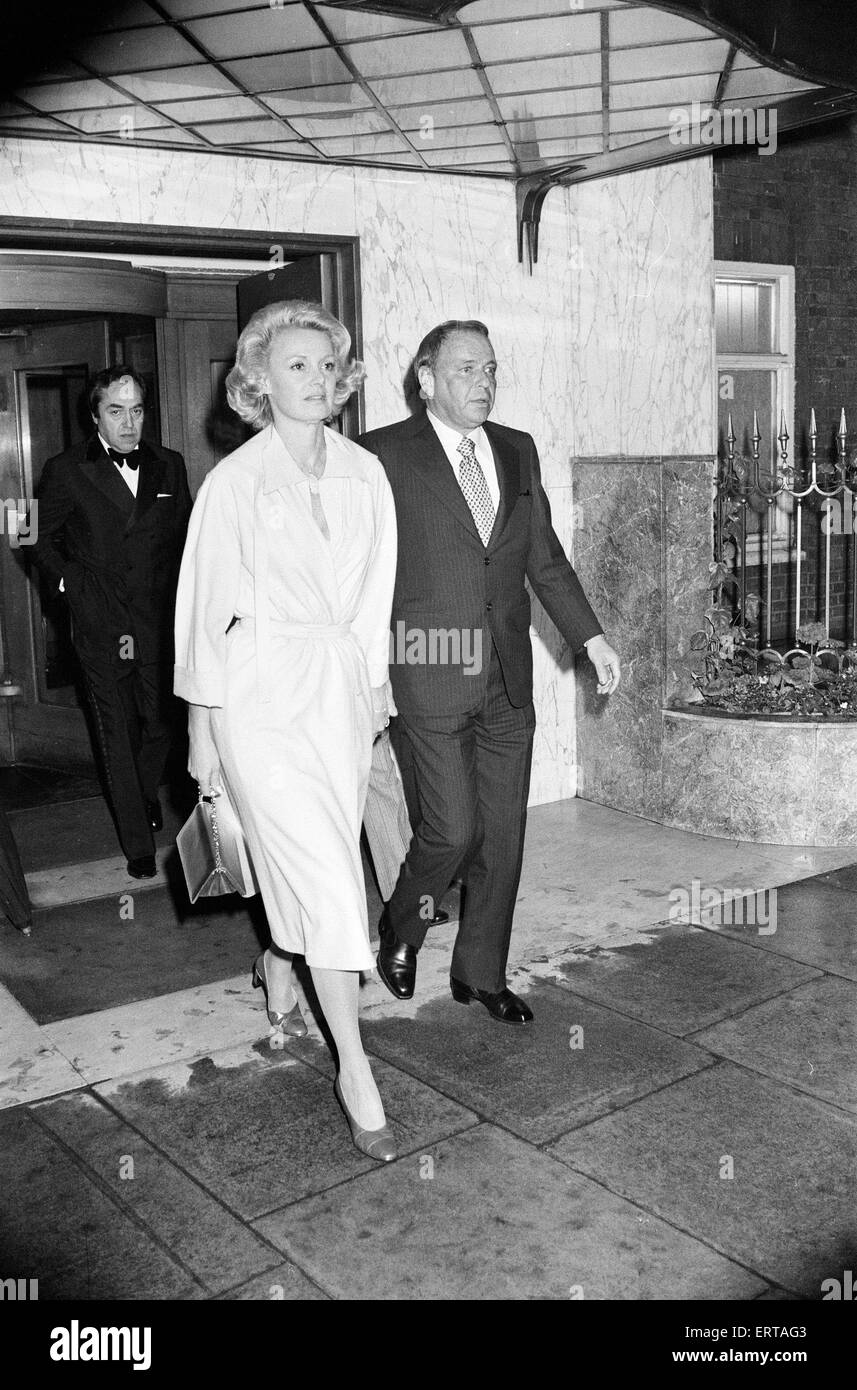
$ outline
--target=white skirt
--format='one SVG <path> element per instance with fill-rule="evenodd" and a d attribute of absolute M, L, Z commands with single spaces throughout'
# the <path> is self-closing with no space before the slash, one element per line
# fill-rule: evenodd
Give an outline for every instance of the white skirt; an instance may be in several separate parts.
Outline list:
<path fill-rule="evenodd" d="M 227 682 L 223 711 L 213 710 L 212 727 L 227 789 L 248 840 L 274 944 L 282 950 L 303 955 L 310 967 L 367 972 L 375 967 L 370 947 L 360 837 L 372 752 L 372 703 L 365 658 L 355 638 L 309 627 L 305 631 L 271 622 L 268 679 L 269 701 L 259 701 L 253 619 L 234 624 L 227 637 Z"/>

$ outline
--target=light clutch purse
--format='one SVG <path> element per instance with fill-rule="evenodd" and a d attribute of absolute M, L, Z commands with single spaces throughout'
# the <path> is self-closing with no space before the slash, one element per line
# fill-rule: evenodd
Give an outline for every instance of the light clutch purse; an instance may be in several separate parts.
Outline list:
<path fill-rule="evenodd" d="M 211 897 L 234 893 L 249 898 L 260 891 L 240 823 L 223 790 L 216 798 L 203 795 L 200 788 L 198 803 L 177 836 L 176 843 L 183 869 L 191 903 L 202 897 Z"/>

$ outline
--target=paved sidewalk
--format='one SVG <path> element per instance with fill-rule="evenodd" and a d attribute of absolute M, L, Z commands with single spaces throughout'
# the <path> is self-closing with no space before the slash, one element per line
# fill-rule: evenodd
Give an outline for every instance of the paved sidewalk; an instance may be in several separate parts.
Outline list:
<path fill-rule="evenodd" d="M 513 983 L 537 1014 L 531 1029 L 513 1030 L 451 1000 L 446 983 L 453 925 L 433 932 L 420 960 L 417 998 L 402 1007 L 373 979 L 363 991 L 364 1034 L 401 1154 L 396 1164 L 380 1167 L 354 1149 L 333 1095 L 333 1064 L 321 1034 L 275 1050 L 246 975 L 39 1027 L 18 1004 L 5 1011 L 0 1045 L 0 1184 L 4 1193 L 0 1276 L 39 1279 L 39 1299 L 151 1298 L 170 1299 L 820 1299 L 822 1282 L 856 1266 L 853 1188 L 857 1154 L 855 1035 L 857 867 L 834 867 L 844 856 L 700 839 L 581 802 L 532 810 L 515 937 Z M 677 921 L 674 892 L 694 880 L 730 893 L 779 885 L 774 915 L 744 926 L 737 906 L 697 925 Z"/>

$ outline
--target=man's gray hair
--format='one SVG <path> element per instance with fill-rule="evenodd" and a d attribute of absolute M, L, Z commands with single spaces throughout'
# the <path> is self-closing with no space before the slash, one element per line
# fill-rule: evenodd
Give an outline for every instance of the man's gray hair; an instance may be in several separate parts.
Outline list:
<path fill-rule="evenodd" d="M 486 324 L 476 320 L 449 320 L 432 329 L 423 339 L 418 348 L 414 361 L 414 370 L 418 379 L 420 368 L 427 367 L 433 371 L 441 348 L 448 338 L 459 332 L 471 332 L 480 334 L 487 339 L 490 335 Z"/>

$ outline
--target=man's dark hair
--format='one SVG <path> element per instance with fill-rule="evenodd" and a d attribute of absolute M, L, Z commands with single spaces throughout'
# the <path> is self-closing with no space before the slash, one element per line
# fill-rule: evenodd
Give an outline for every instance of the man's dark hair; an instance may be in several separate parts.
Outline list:
<path fill-rule="evenodd" d="M 93 417 L 97 415 L 98 405 L 110 386 L 115 382 L 123 377 L 130 377 L 140 389 L 142 403 L 146 404 L 147 388 L 144 379 L 133 369 L 125 365 L 120 364 L 101 370 L 90 378 L 88 398 L 90 413 Z"/>
<path fill-rule="evenodd" d="M 490 332 L 485 324 L 476 320 L 451 320 L 436 326 L 424 337 L 417 350 L 414 361 L 414 372 L 417 379 L 420 369 L 426 366 L 434 370 L 439 352 L 445 341 L 456 332 L 468 332 L 479 333 L 487 339 Z"/>

